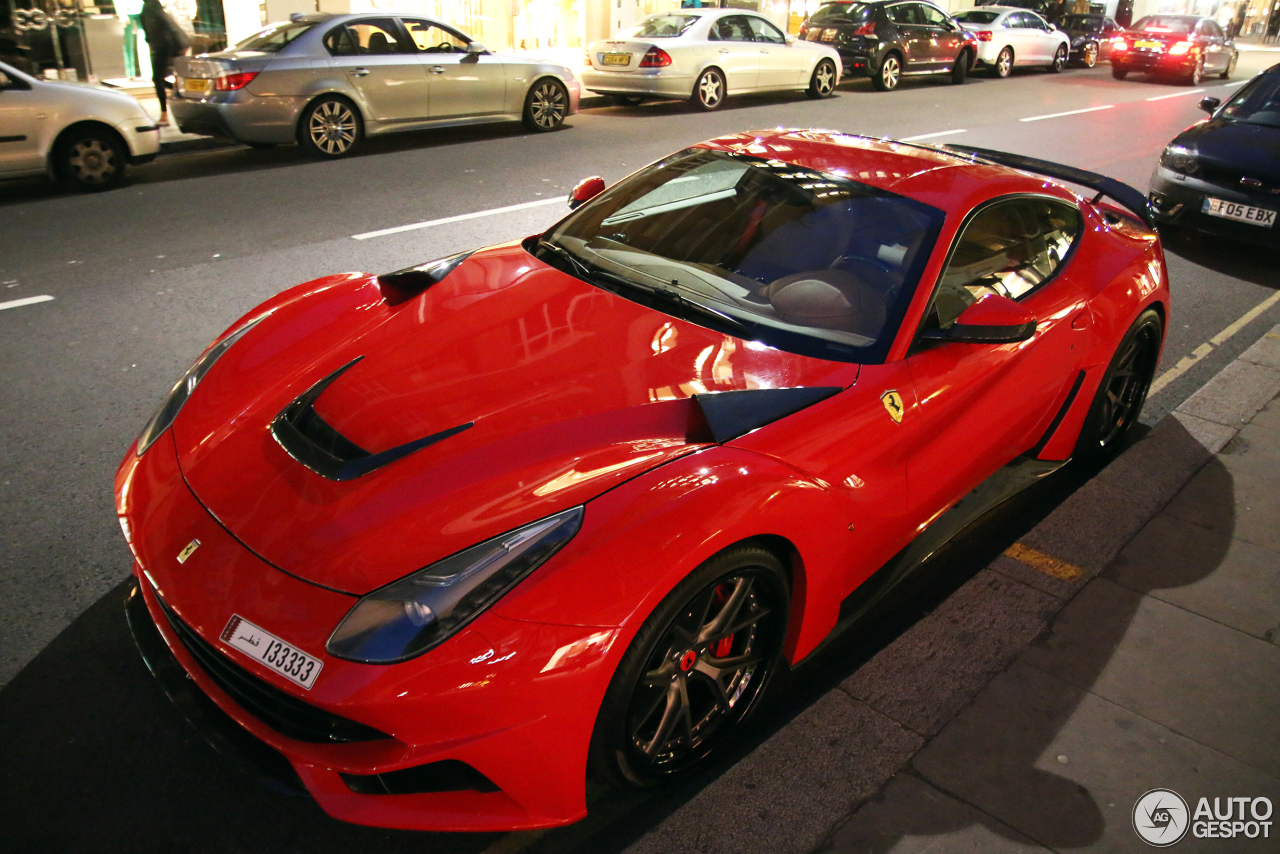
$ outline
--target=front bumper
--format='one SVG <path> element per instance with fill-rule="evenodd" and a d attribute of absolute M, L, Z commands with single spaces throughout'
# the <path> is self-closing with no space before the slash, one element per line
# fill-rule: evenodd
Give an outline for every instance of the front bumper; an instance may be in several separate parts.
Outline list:
<path fill-rule="evenodd" d="M 1203 212 L 1204 200 L 1209 196 L 1255 207 L 1280 211 L 1280 195 L 1248 194 L 1237 189 L 1223 187 L 1174 172 L 1162 166 L 1157 166 L 1151 180 L 1150 196 L 1157 221 L 1250 244 L 1280 249 L 1280 225 L 1265 227 L 1209 215 Z"/>
<path fill-rule="evenodd" d="M 366 665 L 335 659 L 324 650 L 328 634 L 356 600 L 354 596 L 314 586 L 260 560 L 219 526 L 181 480 L 171 434 L 166 433 L 139 459 L 130 451 L 117 477 L 118 508 L 131 541 L 143 615 L 204 700 L 175 698 L 181 709 L 204 707 L 196 724 L 222 752 L 234 754 L 280 788 L 294 784 L 293 774 L 330 816 L 360 824 L 417 830 L 484 831 L 528 829 L 566 824 L 584 816 L 587 749 L 599 704 L 612 672 L 602 656 L 546 671 L 557 652 L 600 629 L 516 621 L 486 611 L 462 632 L 423 656 L 395 665 Z M 322 672 L 308 691 L 219 640 L 232 614 L 242 617 L 323 661 Z M 337 739 L 294 726 L 300 718 L 336 721 Z M 200 545 L 181 566 L 175 556 L 194 538 Z M 226 736 L 226 718 L 241 730 L 238 738 Z M 138 623 L 141 605 L 131 605 L 133 622 Z"/>
<path fill-rule="evenodd" d="M 306 104 L 306 99 L 301 97 L 263 97 L 252 95 L 243 89 L 206 99 L 195 99 L 175 93 L 170 97 L 169 106 L 179 130 L 183 132 L 224 138 L 246 143 L 289 143 L 295 141 L 298 118 Z"/>
<path fill-rule="evenodd" d="M 642 95 L 662 98 L 685 99 L 692 95 L 695 75 L 657 69 L 633 71 L 606 72 L 592 69 L 583 71 L 579 74 L 584 89 L 600 94 Z"/>

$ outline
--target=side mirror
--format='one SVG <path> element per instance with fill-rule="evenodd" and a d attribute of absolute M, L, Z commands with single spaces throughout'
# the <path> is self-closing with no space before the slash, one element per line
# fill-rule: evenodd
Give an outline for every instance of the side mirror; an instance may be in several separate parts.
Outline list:
<path fill-rule="evenodd" d="M 996 294 L 988 294 L 964 310 L 952 325 L 944 329 L 927 330 L 922 337 L 927 339 L 961 343 L 984 344 L 997 344 L 1016 343 L 1030 339 L 1035 333 L 1037 322 L 1034 316 L 1022 305 L 1006 297 Z"/>
<path fill-rule="evenodd" d="M 476 41 L 472 41 L 467 44 L 466 53 L 476 55 L 487 54 L 488 52 L 484 45 Z"/>
<path fill-rule="evenodd" d="M 1221 103 L 1221 99 L 1214 97 L 1206 97 L 1201 100 L 1198 105 L 1201 110 L 1211 114 L 1217 110 Z"/>
<path fill-rule="evenodd" d="M 598 175 L 581 180 L 571 192 L 567 200 L 570 209 L 576 209 L 583 204 L 601 193 L 606 187 L 604 179 Z"/>

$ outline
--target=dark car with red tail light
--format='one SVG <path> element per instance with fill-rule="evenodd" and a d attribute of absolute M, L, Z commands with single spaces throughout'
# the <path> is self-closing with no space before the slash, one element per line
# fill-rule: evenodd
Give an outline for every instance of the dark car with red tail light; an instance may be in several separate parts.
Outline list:
<path fill-rule="evenodd" d="M 1205 76 L 1214 75 L 1228 80 L 1234 71 L 1238 58 L 1238 49 L 1212 18 L 1189 15 L 1161 15 L 1146 16 L 1135 23 L 1113 41 L 1111 59 L 1113 78 L 1124 79 L 1130 72 L 1144 72 L 1183 79 L 1191 85 L 1198 85 Z"/>

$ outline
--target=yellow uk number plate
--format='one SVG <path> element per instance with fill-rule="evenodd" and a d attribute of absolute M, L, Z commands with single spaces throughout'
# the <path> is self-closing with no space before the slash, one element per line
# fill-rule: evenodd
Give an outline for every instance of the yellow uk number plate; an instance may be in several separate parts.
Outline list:
<path fill-rule="evenodd" d="M 602 64 L 614 66 L 624 66 L 629 65 L 630 59 L 630 54 L 619 53 L 613 54 L 604 54 L 602 58 Z"/>
<path fill-rule="evenodd" d="M 1152 40 L 1138 40 L 1134 43 L 1136 48 L 1145 49 L 1159 49 L 1161 45 L 1160 42 Z"/>
<path fill-rule="evenodd" d="M 183 91 L 194 95 L 205 96 L 211 93 L 213 80 L 209 79 L 198 79 L 182 78 L 180 88 Z"/>

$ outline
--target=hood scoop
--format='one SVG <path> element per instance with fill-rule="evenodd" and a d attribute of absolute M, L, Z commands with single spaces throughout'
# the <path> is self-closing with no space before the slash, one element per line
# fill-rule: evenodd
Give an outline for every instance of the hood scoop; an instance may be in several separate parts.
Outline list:
<path fill-rule="evenodd" d="M 321 418 L 314 408 L 315 401 L 340 376 L 364 358 L 359 356 L 320 380 L 281 411 L 271 423 L 270 430 L 277 443 L 295 460 L 316 474 L 333 481 L 347 481 L 363 476 L 421 449 L 469 429 L 475 422 L 470 422 L 376 453 L 369 452 L 347 439 Z"/>
<path fill-rule="evenodd" d="M 714 393 L 694 394 L 694 399 L 700 408 L 716 443 L 724 443 L 796 412 L 844 390 L 838 386 L 743 390 Z"/>

